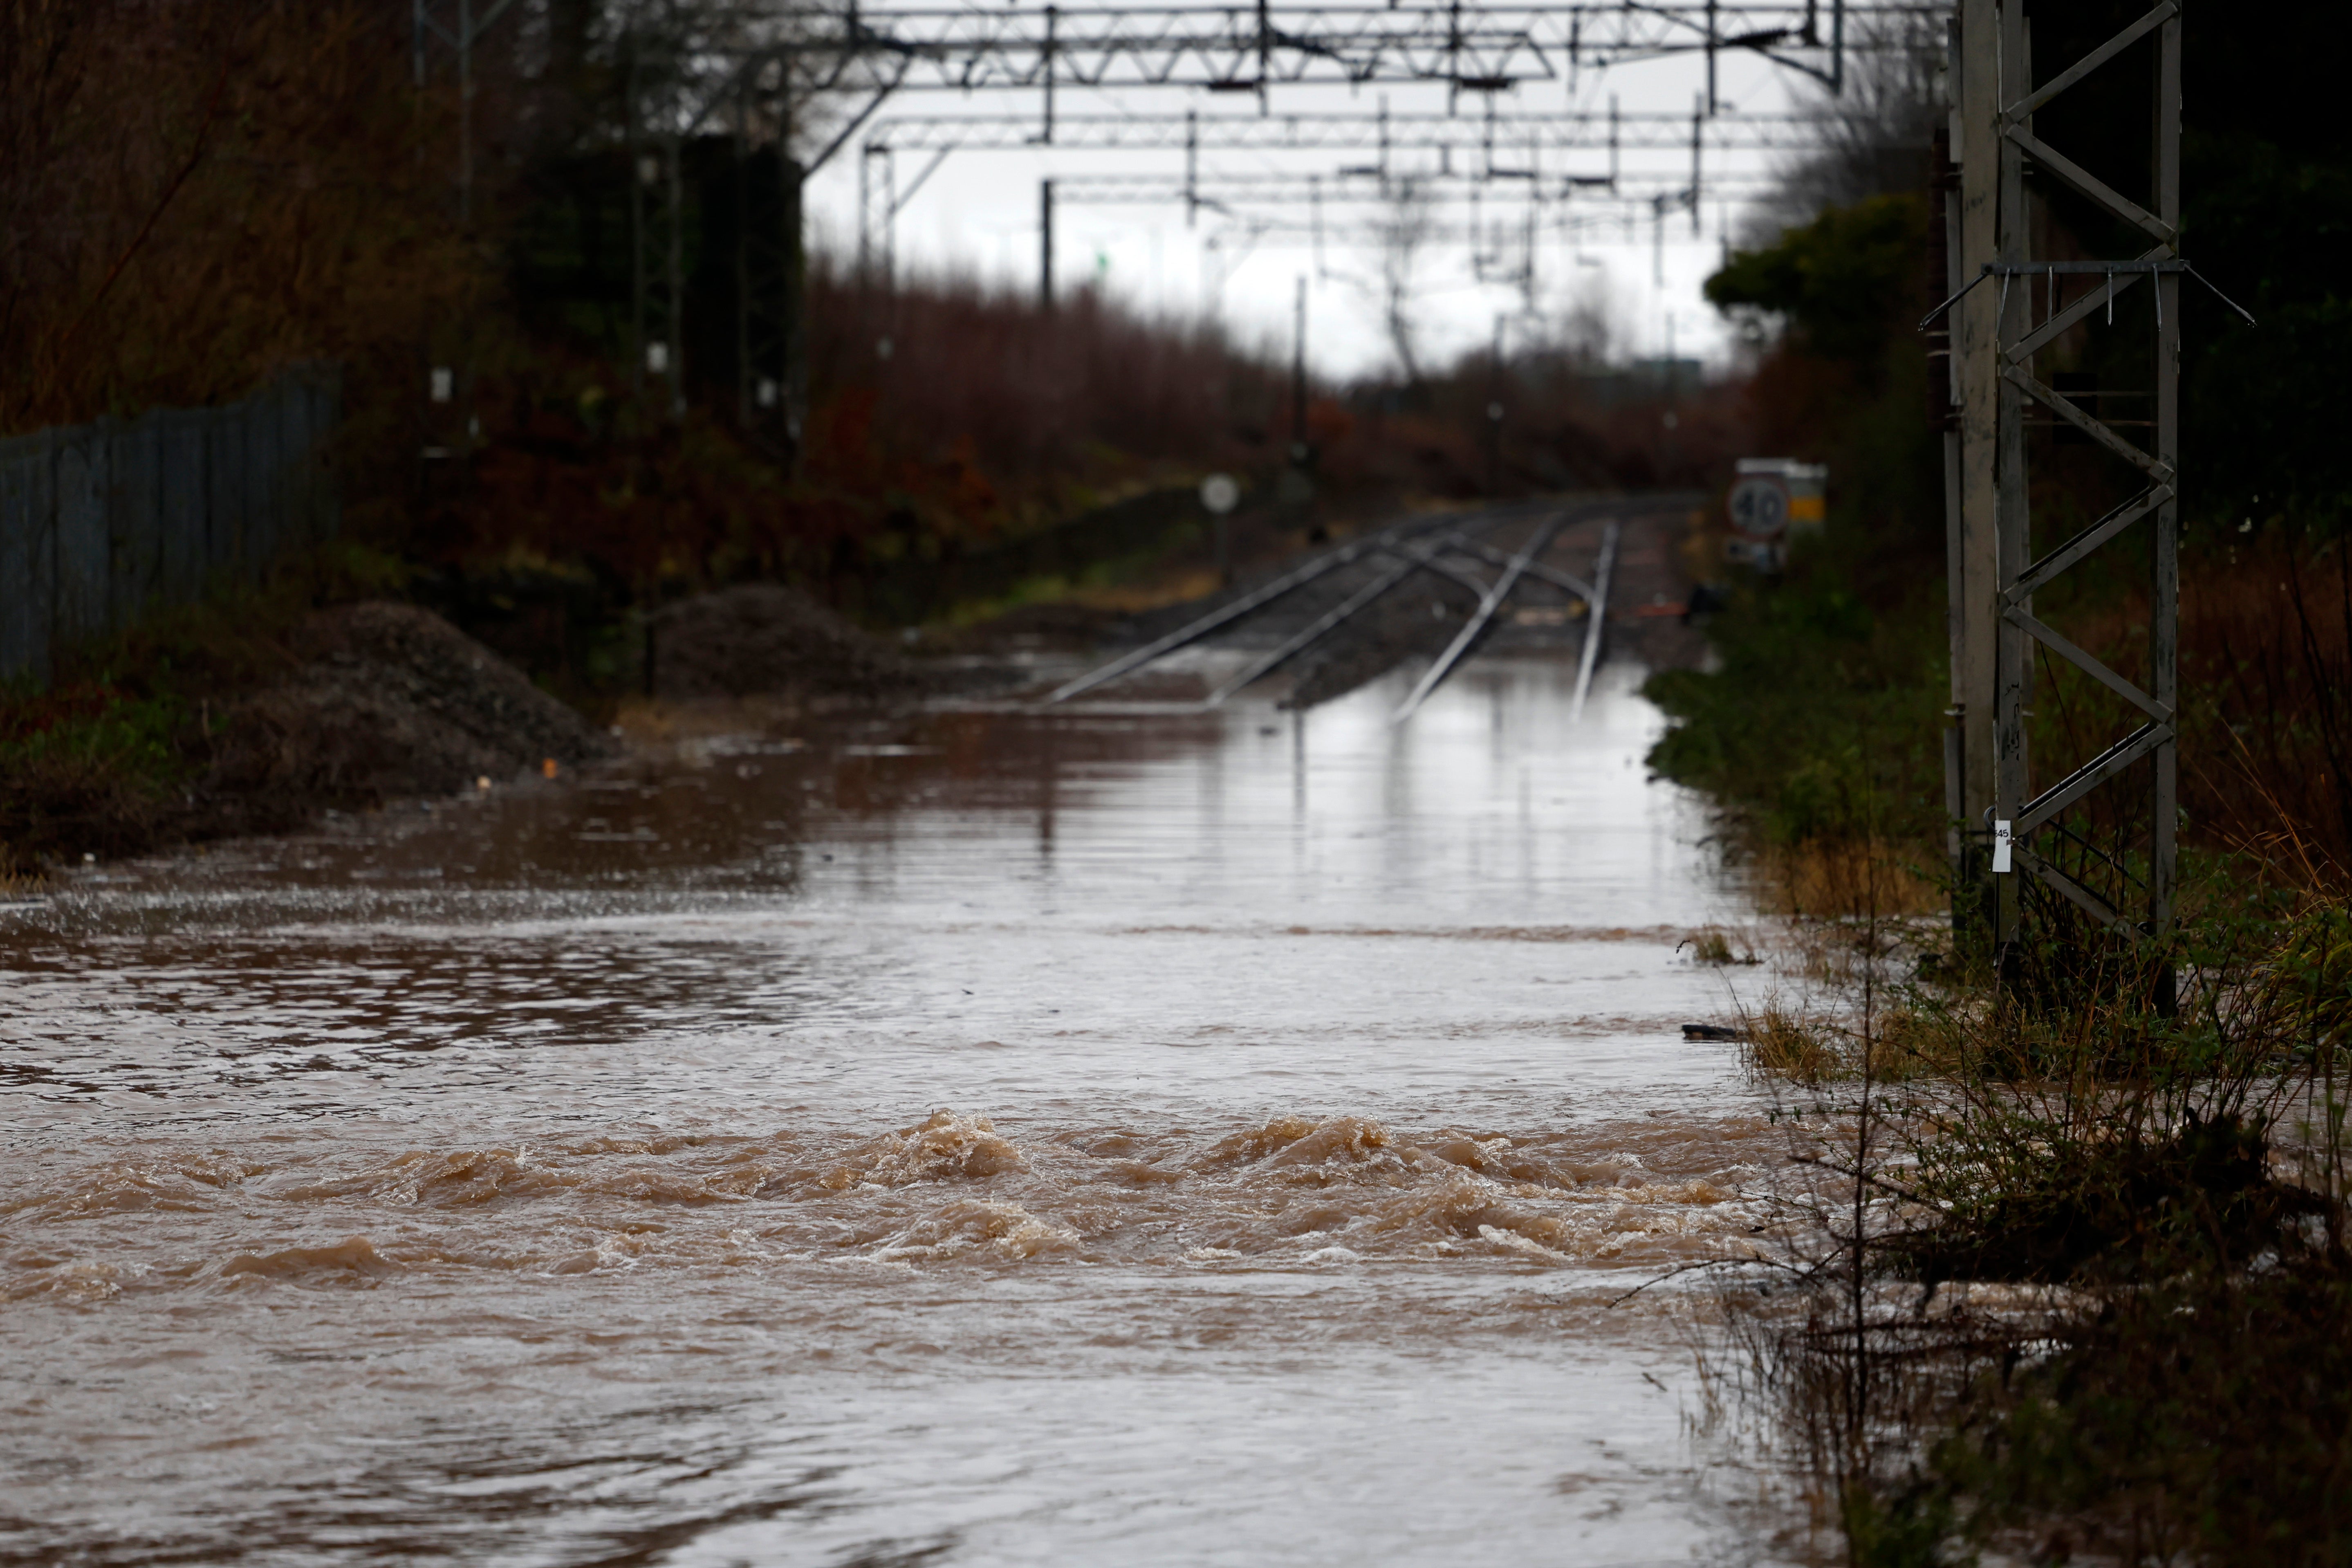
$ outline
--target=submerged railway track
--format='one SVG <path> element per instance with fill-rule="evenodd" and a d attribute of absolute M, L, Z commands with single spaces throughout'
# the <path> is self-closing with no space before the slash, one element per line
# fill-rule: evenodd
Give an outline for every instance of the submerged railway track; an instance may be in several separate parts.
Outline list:
<path fill-rule="evenodd" d="M 1196 705 L 1211 710 L 1261 681 L 1287 672 L 1294 681 L 1285 706 L 1309 707 L 1418 655 L 1429 663 L 1390 718 L 1403 722 L 1459 668 L 1523 614 L 1577 625 L 1578 674 L 1573 702 L 1580 713 L 1608 645 L 1611 605 L 1628 525 L 1690 509 L 1695 498 L 1675 492 L 1534 500 L 1412 518 L 1329 546 L 1256 583 L 1242 584 L 1199 606 L 1181 623 L 1048 692 L 1040 705 L 1055 707 L 1117 684 L 1183 649 L 1212 641 L 1252 655 L 1241 668 L 1224 676 Z"/>

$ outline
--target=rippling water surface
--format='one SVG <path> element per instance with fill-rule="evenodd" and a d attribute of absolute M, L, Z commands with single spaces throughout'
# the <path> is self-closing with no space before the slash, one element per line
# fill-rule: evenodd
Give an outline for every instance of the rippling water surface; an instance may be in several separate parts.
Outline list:
<path fill-rule="evenodd" d="M 316 835 L 94 875 L 47 901 L 1 910 L 0 1560 L 25 1562 L 633 1563 L 1584 1563 L 1759 1560 L 1745 1482 L 1685 1432 L 1697 1397 L 1664 1292 L 1611 1304 L 1662 1269 L 1731 1246 L 1758 1218 L 1744 1193 L 1776 1148 L 1725 1047 L 1685 1044 L 1676 1025 L 1721 1008 L 1723 979 L 1675 955 L 1691 927 L 1738 913 L 1701 848 L 1691 806 L 1639 768 L 1657 715 L 1617 685 L 1571 722 L 1562 667 L 1489 661 L 1392 731 L 1385 684 L 1300 720 L 1252 706 L 1215 714 L 936 712 L 868 726 L 702 737 L 600 777 L 338 823 Z"/>

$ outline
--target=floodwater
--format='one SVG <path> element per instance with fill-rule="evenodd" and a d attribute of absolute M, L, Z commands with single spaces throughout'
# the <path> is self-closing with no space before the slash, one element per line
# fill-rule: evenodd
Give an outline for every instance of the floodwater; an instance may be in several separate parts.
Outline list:
<path fill-rule="evenodd" d="M 1739 1246 L 1776 1144 L 1725 1046 L 1684 1043 L 1677 1025 L 1721 1012 L 1725 980 L 1674 951 L 1692 927 L 1740 915 L 1690 803 L 1639 766 L 1659 720 L 1614 673 L 1571 722 L 1566 664 L 1483 659 L 1393 731 L 1399 677 L 1300 719 L 1244 703 L 1213 714 L 936 712 L 867 726 L 705 738 L 577 784 L 530 785 L 88 877 L 49 900 L 0 910 L 0 1562 L 643 1564 L 1588 1564 L 1765 1560 L 1753 1479 L 1711 1455 L 1670 1289 L 1624 1295 L 1669 1268 Z"/>

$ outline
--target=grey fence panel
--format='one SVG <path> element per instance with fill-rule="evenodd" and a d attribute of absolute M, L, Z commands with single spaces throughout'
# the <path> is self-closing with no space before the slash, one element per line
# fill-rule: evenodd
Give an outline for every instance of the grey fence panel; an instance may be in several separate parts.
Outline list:
<path fill-rule="evenodd" d="M 170 411 L 149 416 L 156 425 L 160 449 L 159 494 L 163 548 L 154 593 L 165 604 L 187 604 L 202 596 L 212 568 L 208 547 L 205 426 L 211 417 L 202 411 Z"/>
<path fill-rule="evenodd" d="M 54 636 L 77 640 L 97 637 L 106 631 L 110 584 L 110 536 L 107 506 L 109 441 L 103 426 L 57 431 L 54 460 L 56 538 Z"/>
<path fill-rule="evenodd" d="M 0 679 L 26 678 L 45 685 L 48 678 L 54 601 L 55 528 L 50 442 L 45 435 L 0 442 Z"/>
<path fill-rule="evenodd" d="M 273 386 L 253 395 L 242 405 L 247 476 L 247 531 L 246 540 L 249 572 L 257 578 L 285 545 L 285 477 L 277 410 L 278 388 Z"/>
<path fill-rule="evenodd" d="M 163 546 L 160 498 L 161 472 L 160 432 L 151 417 L 109 430 L 108 483 L 109 584 L 107 630 L 120 631 L 134 624 L 153 595 L 160 581 Z"/>
<path fill-rule="evenodd" d="M 207 410 L 152 412 L 128 426 L 110 421 L 0 440 L 0 678 L 47 681 L 59 647 L 127 627 L 154 607 L 193 602 L 215 580 L 257 581 L 283 552 L 332 538 L 340 517 L 331 448 L 340 416 L 340 381 L 334 371 L 310 367 L 281 377 L 236 404 Z"/>
<path fill-rule="evenodd" d="M 222 410 L 209 416 L 205 425 L 208 552 L 212 569 L 237 581 L 248 580 L 258 573 L 258 562 L 248 547 L 248 510 L 244 431 L 233 410 Z"/>

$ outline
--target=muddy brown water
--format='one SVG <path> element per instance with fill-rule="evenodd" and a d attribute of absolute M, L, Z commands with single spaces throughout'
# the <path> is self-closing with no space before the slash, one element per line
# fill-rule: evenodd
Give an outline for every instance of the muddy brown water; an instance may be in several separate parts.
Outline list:
<path fill-rule="evenodd" d="M 1725 1047 L 1684 1043 L 1675 1026 L 1723 1007 L 1725 978 L 1675 953 L 1688 929 L 1743 908 L 1703 849 L 1694 805 L 1640 769 L 1659 719 L 1614 672 L 1576 724 L 1563 661 L 1483 659 L 1397 730 L 1398 675 L 1312 714 L 935 712 L 864 727 L 707 737 L 572 785 L 521 787 L 84 878 L 50 899 L 1 910 L 0 1560 L 28 1563 L 1609 1563 L 1762 1561 L 1753 1481 L 1692 1429 L 1698 1396 L 1669 1290 L 1611 1304 L 1663 1269 L 1738 1245 L 1778 1146 Z"/>

